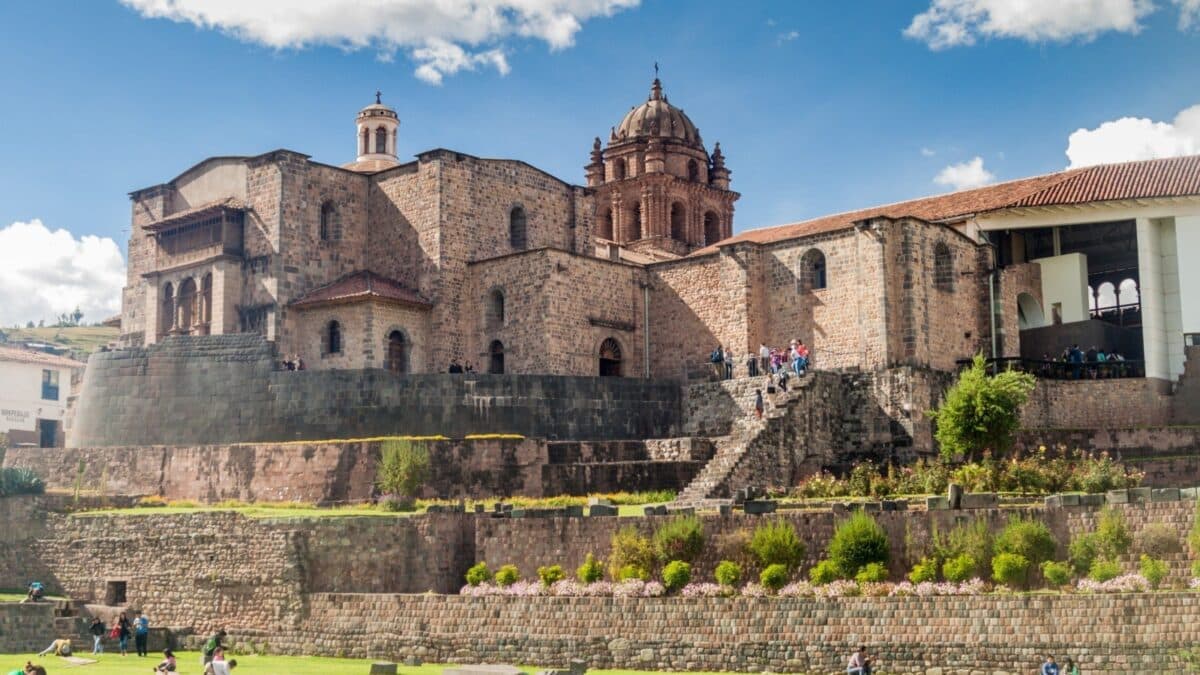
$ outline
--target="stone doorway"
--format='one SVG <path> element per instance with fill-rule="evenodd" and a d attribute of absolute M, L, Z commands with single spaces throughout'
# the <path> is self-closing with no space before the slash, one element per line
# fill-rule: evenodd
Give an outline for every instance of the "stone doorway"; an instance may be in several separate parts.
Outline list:
<path fill-rule="evenodd" d="M 388 336 L 385 367 L 389 371 L 396 374 L 406 374 L 408 371 L 408 342 L 403 332 L 394 329 Z"/>
<path fill-rule="evenodd" d="M 613 338 L 606 338 L 601 345 L 599 355 L 599 375 L 602 377 L 618 377 L 622 376 L 622 357 L 621 348 L 618 342 Z"/>
<path fill-rule="evenodd" d="M 502 342 L 496 340 L 491 343 L 489 350 L 489 356 L 490 358 L 488 372 L 490 374 L 503 374 L 505 371 L 505 361 L 504 346 Z"/>

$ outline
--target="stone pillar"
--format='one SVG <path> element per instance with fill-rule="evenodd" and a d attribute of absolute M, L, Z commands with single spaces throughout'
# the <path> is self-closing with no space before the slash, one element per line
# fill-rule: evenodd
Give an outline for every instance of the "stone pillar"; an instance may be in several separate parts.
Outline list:
<path fill-rule="evenodd" d="M 1147 377 L 1167 379 L 1169 375 L 1164 307 L 1162 256 L 1159 221 L 1146 218 L 1137 218 L 1136 224 L 1144 357 Z"/>
<path fill-rule="evenodd" d="M 150 345 L 157 343 L 160 318 L 160 305 L 161 284 L 156 280 L 145 280 L 144 282 L 146 288 L 144 314 L 144 345 Z"/>
<path fill-rule="evenodd" d="M 1200 265 L 1186 264 L 1178 266 L 1178 286 L 1180 290 L 1181 320 L 1181 331 L 1186 334 L 1200 334 Z M 1200 214 L 1191 216 L 1176 216 L 1175 221 L 1175 247 L 1176 253 L 1200 251 Z"/>

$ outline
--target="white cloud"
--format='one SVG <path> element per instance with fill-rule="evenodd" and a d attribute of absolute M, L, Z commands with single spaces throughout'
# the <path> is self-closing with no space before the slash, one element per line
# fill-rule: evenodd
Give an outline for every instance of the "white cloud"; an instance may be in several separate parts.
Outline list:
<path fill-rule="evenodd" d="M 1125 117 L 1103 123 L 1094 129 L 1080 128 L 1070 135 L 1066 152 L 1072 168 L 1107 163 L 1158 158 L 1194 154 L 1200 154 L 1200 103 L 1180 112 L 1171 122 L 1156 122 L 1147 118 Z"/>
<path fill-rule="evenodd" d="M 787 42 L 796 40 L 800 35 L 799 31 L 795 30 L 791 30 L 780 34 L 777 39 L 777 45 L 781 45 Z"/>
<path fill-rule="evenodd" d="M 1033 42 L 1087 40 L 1109 31 L 1136 33 L 1141 29 L 1140 20 L 1155 11 L 1153 0 L 933 0 L 927 10 L 915 16 L 904 33 L 907 37 L 923 41 L 934 50 L 974 44 L 979 38 L 1015 38 Z M 1173 0 L 1186 6 L 1197 4 L 1200 0 Z"/>
<path fill-rule="evenodd" d="M 87 235 L 77 239 L 67 230 L 50 230 L 39 220 L 35 219 L 28 222 L 14 222 L 0 230 L 0 325 L 6 326 L 44 319 L 50 323 L 60 314 L 80 308 L 87 323 L 110 317 L 120 311 L 121 290 L 125 282 L 125 266 L 120 249 L 113 239 Z"/>
<path fill-rule="evenodd" d="M 493 66 L 502 74 L 509 72 L 502 41 L 513 36 L 541 40 L 554 50 L 571 47 L 584 21 L 637 6 L 641 0 L 396 0 L 291 0 L 284 2 L 252 0 L 120 0 L 144 16 L 190 23 L 202 28 L 222 30 L 242 40 L 279 49 L 331 45 L 347 50 L 376 49 L 386 61 L 398 50 L 406 51 L 417 64 L 416 76 L 427 82 L 439 84 L 444 76 L 483 65 Z"/>
<path fill-rule="evenodd" d="M 934 178 L 934 182 L 941 185 L 950 187 L 954 190 L 965 190 L 984 186 L 994 181 L 995 176 L 984 168 L 983 159 L 977 156 L 968 161 L 944 167 Z"/>
<path fill-rule="evenodd" d="M 932 157 L 936 155 L 936 150 L 926 147 L 922 147 L 920 150 L 921 155 L 924 157 Z"/>
<path fill-rule="evenodd" d="M 1182 30 L 1187 30 L 1193 27 L 1200 27 L 1200 0 L 1171 0 L 1180 7 L 1179 28 Z"/>

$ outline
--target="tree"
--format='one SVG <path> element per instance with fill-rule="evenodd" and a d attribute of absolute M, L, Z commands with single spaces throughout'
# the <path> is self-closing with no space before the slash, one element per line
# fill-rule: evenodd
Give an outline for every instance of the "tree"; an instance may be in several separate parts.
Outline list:
<path fill-rule="evenodd" d="M 380 490 L 386 494 L 395 495 L 403 505 L 410 506 L 415 499 L 421 487 L 429 477 L 430 461 L 428 450 L 422 445 L 415 444 L 411 441 L 402 439 L 383 442 L 380 464 L 377 473 L 377 484 Z"/>
<path fill-rule="evenodd" d="M 958 458 L 974 451 L 990 451 L 994 454 L 1002 453 L 1009 448 L 1020 423 L 1020 411 L 1035 386 L 1036 378 L 1031 374 L 1010 370 L 991 376 L 987 375 L 983 356 L 976 355 L 971 366 L 962 372 L 958 380 L 946 394 L 941 406 L 930 414 L 937 426 L 935 436 L 940 446 L 941 454 L 947 458 Z"/>

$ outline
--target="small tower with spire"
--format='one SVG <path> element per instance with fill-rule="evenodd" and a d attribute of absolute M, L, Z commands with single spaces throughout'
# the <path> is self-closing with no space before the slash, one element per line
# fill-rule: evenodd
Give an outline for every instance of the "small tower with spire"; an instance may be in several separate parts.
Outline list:
<path fill-rule="evenodd" d="M 381 102 L 381 92 L 375 91 L 375 102 L 361 109 L 356 118 L 357 163 L 365 162 L 374 163 L 397 163 L 397 143 L 399 120 L 396 111 Z"/>

